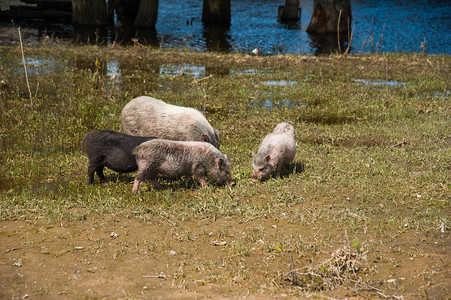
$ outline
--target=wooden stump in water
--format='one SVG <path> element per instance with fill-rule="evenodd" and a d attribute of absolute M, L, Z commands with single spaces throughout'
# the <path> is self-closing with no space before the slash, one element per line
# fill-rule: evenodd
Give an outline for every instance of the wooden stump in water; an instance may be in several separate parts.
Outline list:
<path fill-rule="evenodd" d="M 231 20 L 231 0 L 203 0 L 203 4 L 202 21 L 205 24 L 230 24 Z"/>
<path fill-rule="evenodd" d="M 299 8 L 299 0 L 286 0 L 285 2 L 285 6 L 279 6 L 278 14 L 278 18 L 281 20 L 299 20 L 301 16 L 301 8 Z"/>
<path fill-rule="evenodd" d="M 351 5 L 350 0 L 314 0 L 313 7 L 313 11 L 310 23 L 307 29 L 307 32 L 316 34 L 333 33 L 346 33 L 350 31 L 352 18 Z"/>
<path fill-rule="evenodd" d="M 135 27 L 139 27 L 154 28 L 156 24 L 158 15 L 158 10 L 159 0 L 140 0 L 137 15 L 134 23 Z"/>
<path fill-rule="evenodd" d="M 108 22 L 106 4 L 105 0 L 72 0 L 72 9 L 73 13 L 72 24 L 76 26 L 107 26 Z"/>

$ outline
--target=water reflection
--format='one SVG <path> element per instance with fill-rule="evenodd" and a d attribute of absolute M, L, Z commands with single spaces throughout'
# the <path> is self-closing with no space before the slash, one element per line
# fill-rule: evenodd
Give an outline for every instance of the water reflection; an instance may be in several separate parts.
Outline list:
<path fill-rule="evenodd" d="M 129 26 L 121 26 L 109 28 L 107 27 L 99 27 L 77 26 L 73 26 L 73 43 L 78 44 L 90 44 L 94 45 L 105 46 L 109 43 L 117 44 L 125 46 L 129 45 L 133 45 L 137 43 L 149 46 L 158 46 L 160 41 L 157 31 L 155 29 L 141 28 L 138 29 L 131 25 Z"/>
<path fill-rule="evenodd" d="M 290 81 L 284 80 L 280 80 L 278 81 L 264 81 L 263 84 L 271 86 L 293 86 L 299 82 L 295 81 Z"/>
<path fill-rule="evenodd" d="M 335 53 L 344 53 L 347 51 L 349 54 L 352 50 L 351 46 L 349 50 L 347 48 L 349 44 L 349 40 L 347 36 L 343 37 L 340 37 L 340 42 L 338 45 L 338 39 L 339 39 L 337 34 L 310 34 L 311 42 L 310 44 L 314 52 L 315 55 L 321 55 Z"/>
<path fill-rule="evenodd" d="M 449 90 L 444 91 L 446 92 L 437 92 L 439 91 L 432 92 L 432 96 L 437 99 L 450 100 L 451 98 L 451 91 Z"/>
<path fill-rule="evenodd" d="M 230 76 L 231 72 L 231 70 L 229 66 L 225 65 L 211 64 L 207 64 L 205 67 L 205 71 L 206 71 L 205 75 L 208 76 L 213 75 L 226 76 Z"/>
<path fill-rule="evenodd" d="M 76 44 L 82 44 L 103 45 L 107 45 L 108 41 L 108 27 L 100 27 L 78 26 L 73 26 L 73 42 Z"/>
<path fill-rule="evenodd" d="M 270 110 L 270 109 L 277 108 L 282 108 L 286 107 L 287 108 L 306 107 L 310 104 L 306 102 L 302 102 L 288 99 L 281 100 L 267 99 L 257 99 L 250 102 L 250 107 L 253 108 L 262 108 Z"/>
<path fill-rule="evenodd" d="M 139 28 L 134 31 L 135 36 L 133 37 L 141 44 L 151 46 L 158 46 L 160 42 L 160 40 L 158 34 L 156 30 L 152 28 Z"/>
<path fill-rule="evenodd" d="M 111 78 L 117 78 L 121 77 L 121 71 L 120 67 L 119 62 L 115 61 L 111 61 L 107 63 L 107 70 L 106 75 L 107 75 Z"/>
<path fill-rule="evenodd" d="M 140 28 L 138 29 L 133 26 L 128 27 L 124 26 L 114 28 L 112 39 L 112 42 L 122 45 L 133 45 L 137 43 L 142 45 L 151 46 L 155 47 L 159 45 L 160 39 L 156 30 L 152 28 Z"/>
<path fill-rule="evenodd" d="M 51 58 L 45 58 L 45 59 L 33 57 L 25 57 L 25 61 L 27 68 L 27 75 L 41 75 L 56 74 L 64 72 L 65 67 L 65 63 L 63 61 Z M 23 74 L 24 72 L 23 63 L 23 59 L 15 59 L 5 63 L 7 67 L 16 66 L 15 74 Z"/>
<path fill-rule="evenodd" d="M 403 87 L 407 84 L 403 82 L 399 82 L 395 80 L 388 81 L 384 80 L 378 80 L 358 79 L 354 79 L 355 82 L 364 84 L 366 86 L 384 86 L 399 87 Z"/>
<path fill-rule="evenodd" d="M 231 73 L 232 76 L 237 75 L 258 75 L 256 74 L 263 75 L 267 75 L 268 73 L 268 71 L 264 71 L 256 69 L 240 69 L 238 70 L 232 70 Z"/>
<path fill-rule="evenodd" d="M 199 79 L 205 77 L 206 75 L 206 67 L 202 65 L 203 66 L 188 65 L 190 64 L 185 64 L 183 65 L 164 65 L 160 67 L 159 73 L 161 77 L 166 77 L 167 75 L 174 76 L 178 76 L 186 74 L 194 77 Z"/>
<path fill-rule="evenodd" d="M 299 23 L 299 20 L 278 20 L 278 21 L 282 28 L 292 30 L 300 30 L 302 29 L 302 25 L 300 21 Z"/>
<path fill-rule="evenodd" d="M 230 52 L 232 49 L 230 42 L 231 38 L 229 32 L 230 26 L 218 25 L 205 25 L 203 28 L 203 36 L 205 40 L 206 47 L 209 51 L 224 52 Z"/>

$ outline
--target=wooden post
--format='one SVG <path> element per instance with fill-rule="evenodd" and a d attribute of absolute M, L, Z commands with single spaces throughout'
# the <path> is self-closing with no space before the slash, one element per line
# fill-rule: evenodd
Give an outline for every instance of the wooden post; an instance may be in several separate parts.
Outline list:
<path fill-rule="evenodd" d="M 135 27 L 154 28 L 156 24 L 158 16 L 158 10 L 159 0 L 140 0 L 137 15 L 134 23 Z"/>
<path fill-rule="evenodd" d="M 202 21 L 205 24 L 230 24 L 231 20 L 231 0 L 203 0 L 203 4 Z"/>
<path fill-rule="evenodd" d="M 351 0 L 314 0 L 312 17 L 309 25 L 306 32 L 317 34 L 332 33 L 346 33 L 350 30 L 352 18 L 351 5 Z"/>
<path fill-rule="evenodd" d="M 106 4 L 105 0 L 72 0 L 72 9 L 73 13 L 72 24 L 76 26 L 107 26 L 108 22 Z"/>
<path fill-rule="evenodd" d="M 299 0 L 286 0 L 285 2 L 285 6 L 279 6 L 278 14 L 278 18 L 281 20 L 299 20 L 301 16 L 301 8 L 299 8 Z"/>

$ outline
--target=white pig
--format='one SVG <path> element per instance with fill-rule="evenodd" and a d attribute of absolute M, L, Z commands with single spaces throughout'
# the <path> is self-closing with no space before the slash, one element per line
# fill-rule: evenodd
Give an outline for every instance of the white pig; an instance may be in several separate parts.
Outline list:
<path fill-rule="evenodd" d="M 184 141 L 202 141 L 210 143 L 219 149 L 219 132 L 212 127 L 200 111 L 193 108 L 184 107 L 168 104 L 160 100 L 151 97 L 141 96 L 130 101 L 123 109 L 121 113 L 121 132 L 132 135 L 139 136 L 155 136 L 161 139 Z"/>
<path fill-rule="evenodd" d="M 258 150 L 257 154 L 254 154 L 253 159 L 253 180 L 264 180 L 269 178 L 274 172 L 276 177 L 278 179 L 283 168 L 288 166 L 290 162 L 294 159 L 296 152 L 296 145 L 293 126 L 288 123 L 279 123 L 275 128 L 272 133 L 267 135 L 263 140 Z"/>

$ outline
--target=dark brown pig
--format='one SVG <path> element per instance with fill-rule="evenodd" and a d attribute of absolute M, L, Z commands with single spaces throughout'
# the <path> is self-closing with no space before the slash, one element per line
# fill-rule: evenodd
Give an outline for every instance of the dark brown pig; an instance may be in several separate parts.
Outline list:
<path fill-rule="evenodd" d="M 132 135 L 141 136 L 157 136 L 161 139 L 184 141 L 202 141 L 210 143 L 219 149 L 219 132 L 212 127 L 200 111 L 193 108 L 172 105 L 151 97 L 141 96 L 130 101 L 123 109 L 121 113 L 121 132 Z"/>
<path fill-rule="evenodd" d="M 110 130 L 98 130 L 86 134 L 83 140 L 82 148 L 85 148 L 89 160 L 88 173 L 88 180 L 89 184 L 94 184 L 94 175 L 95 171 L 103 184 L 106 180 L 103 173 L 104 166 L 112 170 L 121 173 L 126 173 L 135 171 L 138 169 L 133 151 L 135 147 L 142 143 L 155 138 L 156 137 L 141 137 L 133 136 Z"/>
<path fill-rule="evenodd" d="M 269 178 L 274 172 L 276 178 L 279 178 L 281 172 L 284 167 L 288 166 L 290 162 L 294 159 L 296 151 L 296 145 L 293 126 L 287 123 L 279 123 L 275 128 L 272 133 L 267 135 L 263 140 L 258 150 L 257 154 L 254 154 L 253 161 L 253 180 L 264 180 Z"/>
<path fill-rule="evenodd" d="M 199 142 L 174 141 L 159 139 L 155 139 L 143 143 L 136 147 L 133 153 L 135 154 L 138 167 L 138 173 L 135 179 L 132 192 L 136 193 L 138 189 L 140 182 L 145 179 L 150 180 L 157 189 L 162 188 L 157 179 L 159 175 L 166 178 L 176 178 L 184 175 L 186 184 L 192 176 L 196 177 L 203 188 L 205 185 L 205 180 L 208 179 L 218 185 L 222 185 L 226 183 L 232 184 L 231 175 L 231 169 L 227 156 L 222 153 L 216 148 L 209 143 Z"/>

